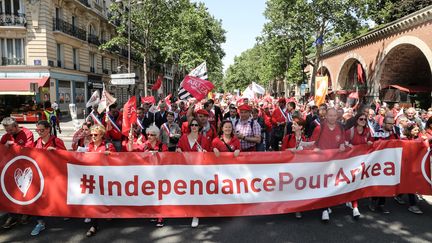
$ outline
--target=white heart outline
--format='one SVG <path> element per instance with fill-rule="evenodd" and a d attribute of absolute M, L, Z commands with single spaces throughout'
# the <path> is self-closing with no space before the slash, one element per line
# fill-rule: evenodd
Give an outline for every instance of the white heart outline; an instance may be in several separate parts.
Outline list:
<path fill-rule="evenodd" d="M 29 167 L 28 167 L 24 169 L 24 173 L 21 169 L 22 168 L 17 168 L 14 173 L 14 177 L 16 185 L 17 185 L 19 190 L 23 193 L 23 197 L 26 197 L 27 192 L 31 185 L 33 177 L 33 172 L 31 168 Z"/>

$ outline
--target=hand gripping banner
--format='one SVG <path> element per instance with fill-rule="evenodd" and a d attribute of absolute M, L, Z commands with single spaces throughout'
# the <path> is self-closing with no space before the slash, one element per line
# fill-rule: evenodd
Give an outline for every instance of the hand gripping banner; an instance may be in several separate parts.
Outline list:
<path fill-rule="evenodd" d="M 325 151 L 273 152 L 243 153 L 236 158 L 230 153 L 222 153 L 220 157 L 215 157 L 213 153 L 114 153 L 110 155 L 61 151 L 50 151 L 0 146 L 0 168 L 1 176 L 0 211 L 45 216 L 104 218 L 204 217 L 280 214 L 317 209 L 336 205 L 362 198 L 376 196 L 392 196 L 403 193 L 431 194 L 430 160 L 428 146 L 420 142 L 408 141 L 380 141 L 370 145 L 360 145 L 343 152 L 332 150 Z"/>

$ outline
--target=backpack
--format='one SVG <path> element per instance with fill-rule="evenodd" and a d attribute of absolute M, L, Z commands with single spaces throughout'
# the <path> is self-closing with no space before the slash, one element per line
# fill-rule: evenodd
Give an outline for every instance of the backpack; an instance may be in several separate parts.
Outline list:
<path fill-rule="evenodd" d="M 52 127 L 56 127 L 57 123 L 57 116 L 56 111 L 52 110 L 54 111 L 49 111 L 45 110 L 44 112 L 46 116 L 48 123 L 50 123 Z"/>

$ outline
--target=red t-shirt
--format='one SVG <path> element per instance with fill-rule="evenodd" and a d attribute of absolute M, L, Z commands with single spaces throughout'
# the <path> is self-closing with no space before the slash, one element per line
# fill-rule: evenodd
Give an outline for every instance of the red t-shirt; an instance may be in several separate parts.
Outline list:
<path fill-rule="evenodd" d="M 295 135 L 296 134 L 289 134 L 285 135 L 282 141 L 282 151 L 283 151 L 290 148 L 297 148 L 297 141 Z M 301 136 L 301 141 L 307 142 L 305 141 L 307 141 L 304 135 Z"/>
<path fill-rule="evenodd" d="M 212 142 L 212 149 L 215 148 L 219 151 L 222 152 L 233 152 L 236 150 L 240 150 L 240 142 L 237 137 L 233 136 L 230 140 L 229 142 L 225 141 L 227 145 L 231 148 L 232 151 L 229 151 L 229 150 L 223 141 L 218 137 L 214 138 Z"/>
<path fill-rule="evenodd" d="M 137 151 L 144 152 L 156 151 L 157 152 L 164 152 L 168 151 L 168 147 L 164 144 L 160 142 L 157 142 L 154 148 L 148 140 L 147 141 L 140 145 L 139 146 L 137 150 Z"/>
<path fill-rule="evenodd" d="M 88 147 L 88 151 L 91 152 L 97 152 L 101 153 L 106 151 L 115 152 L 116 152 L 116 150 L 112 143 L 106 144 L 105 141 L 101 141 L 103 142 L 97 147 L 96 148 L 93 141 L 89 143 Z"/>
<path fill-rule="evenodd" d="M 28 129 L 20 126 L 20 130 L 17 134 L 13 135 L 7 133 L 3 135 L 0 141 L 1 144 L 6 144 L 7 141 L 13 141 L 14 145 L 18 145 L 18 146 L 31 148 L 34 147 L 34 138 L 33 133 Z"/>
<path fill-rule="evenodd" d="M 358 132 L 356 128 L 354 127 L 351 128 L 345 131 L 345 135 L 346 141 L 353 145 L 367 144 L 368 141 L 373 142 L 374 140 L 372 136 L 371 135 L 370 130 L 368 127 L 364 128 L 363 132 L 360 134 Z"/>
<path fill-rule="evenodd" d="M 180 138 L 178 144 L 178 149 L 179 147 L 182 151 L 183 152 L 196 152 L 198 151 L 198 147 L 197 143 L 194 143 L 192 147 L 190 145 L 188 139 L 187 134 L 183 134 Z M 210 145 L 211 147 L 210 141 L 208 141 L 205 137 L 200 134 L 199 135 L 197 141 L 202 148 L 203 149 L 207 151 L 210 151 Z"/>
<path fill-rule="evenodd" d="M 134 137 L 132 148 L 134 152 L 137 151 L 142 151 L 138 148 L 143 144 L 138 144 L 138 138 L 136 137 Z M 126 136 L 122 141 L 122 152 L 129 152 L 127 148 L 129 140 Z M 145 136 L 141 136 L 141 141 L 142 143 L 146 142 L 146 140 Z"/>
<path fill-rule="evenodd" d="M 58 138 L 53 135 L 51 135 L 47 143 L 43 145 L 42 138 L 39 138 L 35 141 L 34 146 L 35 148 L 44 149 L 48 149 L 48 147 L 53 147 L 60 150 L 66 150 L 63 140 L 62 140 Z"/>
<path fill-rule="evenodd" d="M 341 126 L 337 124 L 336 124 L 334 129 L 330 131 L 330 129 L 326 123 L 324 124 L 326 125 L 317 126 L 314 130 L 312 136 L 312 137 L 316 143 L 316 147 L 320 149 L 338 149 L 342 143 L 343 145 L 345 141 L 345 134 Z M 321 129 L 323 129 L 322 133 Z"/>

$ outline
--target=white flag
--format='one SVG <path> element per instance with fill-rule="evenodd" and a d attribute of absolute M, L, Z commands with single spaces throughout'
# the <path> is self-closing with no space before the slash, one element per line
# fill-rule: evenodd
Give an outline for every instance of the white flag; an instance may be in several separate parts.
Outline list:
<path fill-rule="evenodd" d="M 99 104 L 100 100 L 100 95 L 98 90 L 96 90 L 92 95 L 86 104 L 86 108 L 90 107 L 94 107 L 92 106 Z"/>
<path fill-rule="evenodd" d="M 207 70 L 206 62 L 204 62 L 190 72 L 189 75 L 190 76 L 198 77 L 199 78 L 204 79 L 208 79 Z"/>
<path fill-rule="evenodd" d="M 105 89 L 105 86 L 103 86 L 102 96 L 98 107 L 98 112 L 101 113 L 111 105 L 115 103 L 116 102 L 116 98 L 112 97 Z"/>

